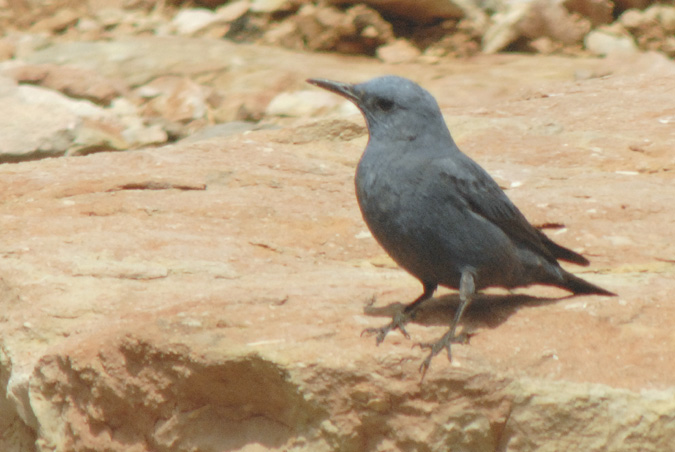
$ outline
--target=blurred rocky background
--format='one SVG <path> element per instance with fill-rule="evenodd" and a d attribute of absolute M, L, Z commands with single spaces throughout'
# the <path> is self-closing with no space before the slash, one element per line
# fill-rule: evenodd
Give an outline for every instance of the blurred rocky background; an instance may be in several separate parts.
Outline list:
<path fill-rule="evenodd" d="M 431 65 L 453 58 L 500 52 L 579 56 L 633 55 L 643 51 L 654 51 L 668 58 L 675 56 L 675 6 L 670 2 L 639 0 L 580 0 L 484 1 L 472 0 L 366 1 L 252 0 L 185 2 L 176 1 L 4 0 L 0 6 L 0 78 L 4 108 L 0 118 L 7 132 L 0 138 L 0 161 L 10 162 L 62 155 L 79 155 L 108 150 L 127 150 L 173 142 L 212 125 L 242 121 L 249 123 L 228 126 L 234 132 L 279 115 L 290 103 L 303 104 L 303 99 L 275 98 L 293 83 L 293 77 L 251 69 L 246 57 L 260 52 L 257 47 L 231 47 L 242 54 L 240 61 L 209 62 L 208 54 L 226 50 L 223 43 L 271 46 L 294 50 L 369 56 L 391 64 L 416 63 Z M 178 55 L 155 39 L 138 45 L 135 40 L 146 37 L 201 38 L 201 45 L 181 50 L 193 55 Z"/>
<path fill-rule="evenodd" d="M 670 0 L 372 0 L 363 2 L 286 0 L 181 1 L 105 0 L 0 0 L 0 451 L 218 452 L 223 451 L 668 451 L 675 445 L 675 302 L 675 212 L 675 7 Z M 368 138 L 363 120 L 351 103 L 304 83 L 309 76 L 356 82 L 391 73 L 414 79 L 434 94 L 460 147 L 488 170 L 531 221 L 557 241 L 589 257 L 593 265 L 570 270 L 619 294 L 618 298 L 574 297 L 553 288 L 533 287 L 511 293 L 491 289 L 470 308 L 462 325 L 473 333 L 470 343 L 453 348 L 453 363 L 437 356 L 423 383 L 417 370 L 424 353 L 410 345 L 443 335 L 458 301 L 453 291 L 442 290 L 409 328 L 411 341 L 394 332 L 378 347 L 360 331 L 380 325 L 421 291 L 417 281 L 397 268 L 376 244 L 362 222 L 353 193 L 354 169 Z"/>

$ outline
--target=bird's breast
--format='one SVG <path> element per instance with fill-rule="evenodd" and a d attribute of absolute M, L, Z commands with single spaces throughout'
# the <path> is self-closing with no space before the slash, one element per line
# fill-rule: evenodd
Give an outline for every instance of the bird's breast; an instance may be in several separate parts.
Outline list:
<path fill-rule="evenodd" d="M 394 221 L 406 209 L 403 205 L 407 190 L 403 187 L 406 183 L 405 178 L 401 171 L 392 165 L 384 165 L 372 166 L 362 161 L 357 169 L 355 184 L 357 199 L 365 220 L 371 228 L 377 223 L 386 223 Z"/>
<path fill-rule="evenodd" d="M 401 244 L 410 243 L 421 240 L 420 231 L 425 225 L 424 205 L 428 202 L 424 197 L 424 193 L 420 188 L 423 180 L 421 172 L 417 170 L 413 162 L 403 162 L 390 159 L 379 159 L 378 164 L 374 165 L 364 158 L 358 166 L 355 183 L 357 199 L 363 218 L 376 240 L 386 249 L 391 252 Z"/>

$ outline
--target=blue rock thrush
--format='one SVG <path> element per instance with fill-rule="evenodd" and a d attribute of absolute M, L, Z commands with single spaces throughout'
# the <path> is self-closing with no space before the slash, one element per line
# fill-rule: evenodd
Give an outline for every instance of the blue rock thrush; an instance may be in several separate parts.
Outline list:
<path fill-rule="evenodd" d="M 408 338 L 405 326 L 422 303 L 431 298 L 438 285 L 459 290 L 460 304 L 448 331 L 438 342 L 421 345 L 431 351 L 419 369 L 424 375 L 435 355 L 445 348 L 451 360 L 451 343 L 463 341 L 463 335 L 456 335 L 456 327 L 477 290 L 488 287 L 512 288 L 538 284 L 556 286 L 577 294 L 615 295 L 570 273 L 559 266 L 558 259 L 581 265 L 589 265 L 587 258 L 555 243 L 529 223 L 489 174 L 457 147 L 445 123 L 437 103 L 431 94 L 410 80 L 395 76 L 384 76 L 359 84 L 350 84 L 320 79 L 309 79 L 309 83 L 343 96 L 354 103 L 364 115 L 369 132 L 369 141 L 358 165 L 355 181 L 357 199 L 364 219 L 374 237 L 395 262 L 422 283 L 424 292 L 384 327 L 364 330 L 376 334 L 378 345 L 391 330 L 398 329 Z"/>

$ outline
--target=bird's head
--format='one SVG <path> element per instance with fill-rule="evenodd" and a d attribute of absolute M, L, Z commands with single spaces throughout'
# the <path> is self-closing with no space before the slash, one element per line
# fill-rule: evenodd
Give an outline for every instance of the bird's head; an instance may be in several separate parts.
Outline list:
<path fill-rule="evenodd" d="M 389 140 L 402 140 L 409 141 L 417 139 L 421 134 L 425 134 L 431 128 L 448 131 L 437 103 L 430 93 L 412 81 L 398 76 L 383 76 L 358 84 L 351 84 L 322 79 L 308 79 L 309 83 L 340 95 L 353 102 L 361 111 L 365 117 L 371 138 L 385 137 Z"/>

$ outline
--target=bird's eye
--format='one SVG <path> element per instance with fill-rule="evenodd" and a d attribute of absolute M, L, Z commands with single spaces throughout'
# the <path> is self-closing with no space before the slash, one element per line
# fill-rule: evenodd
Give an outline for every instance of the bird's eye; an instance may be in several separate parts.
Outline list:
<path fill-rule="evenodd" d="M 381 110 L 386 112 L 391 110 L 394 106 L 394 102 L 388 99 L 383 98 L 379 98 L 376 102 L 377 107 Z"/>

